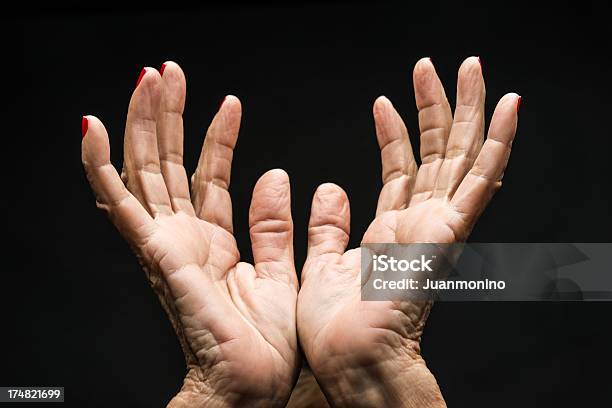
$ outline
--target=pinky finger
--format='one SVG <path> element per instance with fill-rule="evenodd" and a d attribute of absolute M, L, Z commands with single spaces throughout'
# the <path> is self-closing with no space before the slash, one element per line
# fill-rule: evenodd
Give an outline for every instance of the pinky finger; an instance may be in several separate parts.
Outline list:
<path fill-rule="evenodd" d="M 152 225 L 153 220 L 137 199 L 128 191 L 120 177 L 110 161 L 110 149 L 108 137 L 105 127 L 99 119 L 93 116 L 84 116 L 82 120 L 83 137 L 82 144 L 82 161 L 91 187 L 96 197 L 97 206 L 106 212 L 113 223 L 126 239 L 135 242 L 146 237 Z"/>
<path fill-rule="evenodd" d="M 492 118 L 487 138 L 472 168 L 461 183 L 452 200 L 452 204 L 459 213 L 463 215 L 465 221 L 470 225 L 474 224 L 494 194 L 501 185 L 501 180 L 508 162 L 513 141 L 516 133 L 518 117 L 518 108 L 520 104 L 521 96 L 511 93 L 506 95 L 499 101 Z"/>

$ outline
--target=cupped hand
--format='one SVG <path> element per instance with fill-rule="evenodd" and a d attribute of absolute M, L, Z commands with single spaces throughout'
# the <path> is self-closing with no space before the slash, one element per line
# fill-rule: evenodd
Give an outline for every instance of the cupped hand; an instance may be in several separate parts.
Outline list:
<path fill-rule="evenodd" d="M 504 96 L 496 106 L 485 142 L 485 87 L 479 58 L 472 57 L 465 60 L 459 69 L 456 107 L 453 115 L 441 83 L 430 59 L 421 59 L 415 66 L 413 80 L 418 111 L 421 143 L 421 166 L 416 164 L 405 125 L 389 100 L 380 96 L 373 105 L 376 131 L 381 153 L 383 186 L 379 196 L 376 216 L 363 236 L 362 243 L 449 243 L 465 241 L 480 215 L 501 183 L 516 130 L 520 96 L 511 93 Z M 420 337 L 432 303 L 423 301 L 361 301 L 360 248 L 345 251 L 349 238 L 349 201 L 342 189 L 334 184 L 323 184 L 317 190 L 313 200 L 308 233 L 308 256 L 303 269 L 298 304 L 298 332 L 305 355 L 328 400 L 337 406 L 445 406 L 437 382 L 420 356 Z"/>
<path fill-rule="evenodd" d="M 290 188 L 287 174 L 281 170 L 272 170 L 263 175 L 254 187 L 249 219 L 254 265 L 241 262 L 233 232 L 231 199 L 228 190 L 233 152 L 240 126 L 241 106 L 237 97 L 227 96 L 207 131 L 198 166 L 191 180 L 191 193 L 183 162 L 183 112 L 186 88 L 184 73 L 176 63 L 166 62 L 160 72 L 152 68 L 144 68 L 129 105 L 124 141 L 124 164 L 121 178 L 110 162 L 109 140 L 103 124 L 94 116 L 83 117 L 82 159 L 99 208 L 105 211 L 136 254 L 175 329 L 186 358 L 188 373 L 181 390 L 168 406 L 283 406 L 289 397 L 299 366 L 296 332 L 296 314 L 297 285 L 292 249 L 293 225 L 290 210 Z"/>

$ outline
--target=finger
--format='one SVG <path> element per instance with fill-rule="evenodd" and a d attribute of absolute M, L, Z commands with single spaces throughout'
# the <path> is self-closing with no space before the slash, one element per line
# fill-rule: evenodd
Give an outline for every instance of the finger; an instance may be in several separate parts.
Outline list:
<path fill-rule="evenodd" d="M 473 225 L 476 221 L 492 197 L 496 190 L 501 187 L 501 180 L 508 162 L 517 127 L 518 113 L 521 97 L 513 92 L 504 96 L 497 105 L 492 118 L 487 139 L 476 160 L 474 165 L 460 185 L 451 202 L 458 212 L 462 214 L 468 225 Z"/>
<path fill-rule="evenodd" d="M 160 72 L 162 79 L 162 94 L 160 110 L 157 122 L 157 141 L 161 170 L 172 206 L 174 211 L 183 211 L 191 215 L 195 214 L 190 198 L 188 178 L 183 163 L 183 120 L 182 116 L 185 104 L 186 84 L 184 73 L 176 63 L 169 61 L 162 65 Z"/>
<path fill-rule="evenodd" d="M 121 233 L 132 242 L 137 242 L 147 236 L 153 220 L 141 204 L 127 189 L 110 161 L 110 147 L 107 133 L 103 124 L 95 116 L 83 116 L 83 123 L 82 160 L 90 185 L 96 197 L 97 206 L 107 213 L 114 224 Z"/>
<path fill-rule="evenodd" d="M 259 179 L 254 188 L 249 214 L 250 234 L 255 267 L 258 274 L 267 277 L 292 284 L 297 287 L 297 280 L 295 271 L 293 251 L 293 223 L 291 213 L 290 186 L 287 173 L 279 168 L 267 172 Z"/>
<path fill-rule="evenodd" d="M 155 69 L 147 67 L 142 72 L 130 102 L 127 119 L 124 144 L 124 165 L 128 188 L 148 210 L 153 217 L 162 214 L 167 215 L 173 213 L 168 193 L 161 170 L 158 150 L 156 124 L 160 107 L 162 92 L 161 77 Z"/>
<path fill-rule="evenodd" d="M 423 58 L 415 65 L 413 76 L 416 104 L 419 112 L 420 148 L 421 165 L 418 170 L 413 194 L 410 202 L 411 206 L 427 199 L 432 195 L 441 165 L 444 160 L 447 142 L 452 124 L 452 113 L 442 84 L 437 74 L 434 66 L 430 58 Z"/>
<path fill-rule="evenodd" d="M 406 208 L 413 188 L 417 168 L 407 130 L 403 121 L 389 100 L 382 95 L 375 101 L 373 109 L 377 138 L 381 153 L 383 185 L 378 201 L 377 214 L 391 210 L 398 210 Z"/>
<path fill-rule="evenodd" d="M 241 115 L 241 103 L 235 96 L 228 95 L 223 102 L 219 110 L 215 116 L 207 132 L 198 165 L 192 179 L 192 188 L 195 210 L 197 215 L 204 220 L 220 226 L 231 233 L 233 229 L 232 220 L 232 210 L 231 199 L 228 191 L 230 180 L 232 158 L 239 131 Z"/>
<path fill-rule="evenodd" d="M 458 186 L 472 166 L 477 155 L 482 145 L 484 136 L 484 116 L 485 86 L 480 63 L 478 57 L 468 57 L 459 68 L 457 91 L 457 102 L 444 160 L 440 169 L 433 197 L 452 197 Z"/>
<path fill-rule="evenodd" d="M 331 183 L 327 183 L 319 186 L 314 195 L 308 229 L 308 246 L 307 257 L 310 259 L 330 255 L 341 255 L 344 253 L 349 240 L 350 224 L 350 213 L 349 202 L 345 192 L 337 185 Z"/>

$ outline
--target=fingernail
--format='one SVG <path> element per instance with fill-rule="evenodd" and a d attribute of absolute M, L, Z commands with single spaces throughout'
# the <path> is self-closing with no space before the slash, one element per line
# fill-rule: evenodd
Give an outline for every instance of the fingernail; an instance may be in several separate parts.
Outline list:
<path fill-rule="evenodd" d="M 141 72 L 140 73 L 136 83 L 136 87 L 138 87 L 138 86 L 146 72 L 146 68 L 142 68 Z"/>
<path fill-rule="evenodd" d="M 516 110 L 518 114 L 519 110 L 519 109 L 521 105 L 522 96 L 519 96 L 517 100 L 517 103 Z"/>
<path fill-rule="evenodd" d="M 427 57 L 432 64 L 433 64 L 433 61 L 431 57 Z"/>
<path fill-rule="evenodd" d="M 166 65 L 167 64 L 163 63 L 160 69 L 160 75 L 163 76 L 164 71 L 166 67 Z"/>
<path fill-rule="evenodd" d="M 482 71 L 483 67 L 482 61 L 480 57 L 481 56 L 476 57 L 478 58 L 479 65 L 480 65 Z"/>
<path fill-rule="evenodd" d="M 82 138 L 84 138 L 88 130 L 88 118 L 85 116 L 83 116 L 82 119 Z"/>
<path fill-rule="evenodd" d="M 225 96 L 221 102 L 219 106 L 219 110 L 220 110 L 227 98 L 227 96 Z"/>

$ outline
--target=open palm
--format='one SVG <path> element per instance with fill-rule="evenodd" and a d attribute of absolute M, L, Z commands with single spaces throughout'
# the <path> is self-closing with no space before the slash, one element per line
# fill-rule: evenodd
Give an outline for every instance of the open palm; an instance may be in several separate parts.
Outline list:
<path fill-rule="evenodd" d="M 376 216 L 363 236 L 362 243 L 449 243 L 465 241 L 478 218 L 495 192 L 499 188 L 516 129 L 519 95 L 507 94 L 499 102 L 492 119 L 487 139 L 483 145 L 485 128 L 484 112 L 485 90 L 479 58 L 467 58 L 459 70 L 456 108 L 453 116 L 442 85 L 429 58 L 420 60 L 414 69 L 414 84 L 421 136 L 421 167 L 416 164 L 405 125 L 389 100 L 382 96 L 374 103 L 374 114 L 383 167 L 383 187 L 379 197 Z M 315 192 L 309 226 L 309 245 L 298 302 L 298 333 L 308 362 L 327 396 L 336 405 L 370 405 L 372 396 L 384 406 L 438 406 L 444 403 L 435 380 L 420 357 L 420 339 L 432 302 L 389 301 L 361 302 L 360 249 L 345 251 L 349 236 L 350 219 L 348 198 L 341 188 L 332 184 L 324 184 Z M 359 393 L 338 402 L 339 391 L 349 396 L 348 388 L 359 383 Z M 369 377 L 381 384 L 389 391 L 378 394 L 369 387 Z"/>
<path fill-rule="evenodd" d="M 83 121 L 82 159 L 99 207 L 105 211 L 135 252 L 174 327 L 183 349 L 188 367 L 188 373 L 181 391 L 170 403 L 172 407 L 211 405 L 282 406 L 289 397 L 298 369 L 295 307 L 297 296 L 297 285 L 292 248 L 293 226 L 290 210 L 290 190 L 288 177 L 283 170 L 272 170 L 261 176 L 254 189 L 249 216 L 254 265 L 242 262 L 233 234 L 231 200 L 228 190 L 233 152 L 239 131 L 241 108 L 239 100 L 231 95 L 225 99 L 208 130 L 197 169 L 192 178 L 191 191 L 183 163 L 183 111 L 186 87 L 184 74 L 177 64 L 169 62 L 162 66 L 161 74 L 153 68 L 144 68 L 130 102 L 126 125 L 123 174 L 121 178 L 110 162 L 110 149 L 106 129 L 96 117 L 86 116 Z"/>

